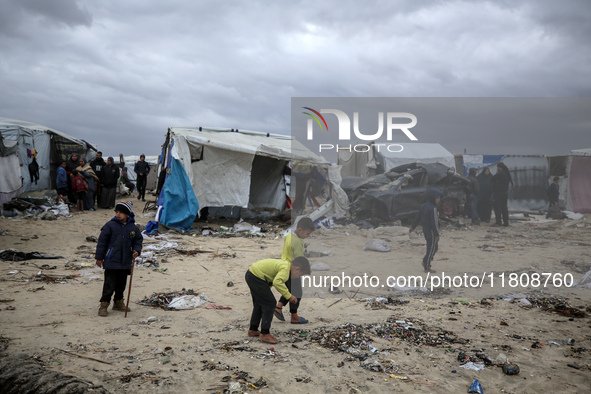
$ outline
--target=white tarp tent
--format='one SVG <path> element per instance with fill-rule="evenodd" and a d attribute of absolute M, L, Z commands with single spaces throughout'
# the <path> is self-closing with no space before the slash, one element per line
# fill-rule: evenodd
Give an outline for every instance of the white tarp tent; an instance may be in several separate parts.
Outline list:
<path fill-rule="evenodd" d="M 395 145 L 390 151 L 384 146 L 369 145 L 373 148 L 367 152 L 350 152 L 346 150 L 339 150 L 338 155 L 338 164 L 342 166 L 341 174 L 344 176 L 370 176 L 374 174 L 374 168 L 379 167 L 385 172 L 400 165 L 412 163 L 440 163 L 448 167 L 455 167 L 454 155 L 438 143 L 400 143 L 387 145 Z M 399 144 L 403 149 L 398 148 Z"/>
<path fill-rule="evenodd" d="M 5 118 L 0 118 L 0 203 L 6 202 L 24 192 L 34 190 L 44 190 L 54 187 L 57 161 L 61 159 L 66 159 L 74 152 L 88 159 L 94 158 L 96 150 L 93 146 L 82 140 L 77 139 L 59 131 L 40 125 L 23 121 Z M 32 180 L 29 171 L 29 166 L 32 162 L 33 151 L 37 151 L 36 161 L 39 167 L 39 180 Z"/>
<path fill-rule="evenodd" d="M 225 129 L 180 127 L 170 128 L 164 148 L 168 164 L 170 160 L 169 155 L 180 161 L 189 179 L 200 208 L 234 206 L 251 209 L 262 208 L 284 209 L 286 201 L 286 187 L 284 177 L 285 167 L 290 161 L 321 165 L 328 165 L 324 158 L 316 155 L 297 141 L 289 136 L 249 131 Z M 163 204 L 165 210 L 168 202 Z"/>

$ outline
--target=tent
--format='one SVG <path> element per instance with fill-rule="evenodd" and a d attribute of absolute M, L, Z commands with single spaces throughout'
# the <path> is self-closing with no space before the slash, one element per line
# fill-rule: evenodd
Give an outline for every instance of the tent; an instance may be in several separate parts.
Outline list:
<path fill-rule="evenodd" d="M 580 149 L 570 151 L 567 163 L 568 186 L 565 191 L 566 209 L 578 213 L 591 213 L 591 148 L 588 149 Z"/>
<path fill-rule="evenodd" d="M 0 118 L 0 205 L 25 192 L 35 190 L 43 190 L 55 187 L 55 179 L 59 160 L 68 158 L 75 152 L 89 160 L 95 156 L 96 148 L 85 141 L 70 136 L 62 132 L 38 124 L 5 118 Z M 29 171 L 29 166 L 33 161 L 35 150 L 36 152 L 36 161 L 39 167 L 39 178 L 32 176 Z"/>
<path fill-rule="evenodd" d="M 412 163 L 440 163 L 448 167 L 455 167 L 454 155 L 438 143 L 401 143 L 399 144 L 390 144 L 390 150 L 385 146 L 379 146 L 375 144 L 370 145 L 371 149 L 366 152 L 358 152 L 346 150 L 339 150 L 338 155 L 338 164 L 342 166 L 342 176 L 371 176 L 376 173 L 374 169 L 379 168 L 378 172 L 385 172 L 400 165 Z"/>
<path fill-rule="evenodd" d="M 163 189 L 164 201 L 158 201 L 164 212 L 160 221 L 165 225 L 187 230 L 197 214 L 195 210 L 198 202 L 198 209 L 219 207 L 220 208 L 236 207 L 252 209 L 272 209 L 283 210 L 286 205 L 286 187 L 284 173 L 286 165 L 290 162 L 327 165 L 326 160 L 316 155 L 296 140 L 289 136 L 242 130 L 195 127 L 176 127 L 169 128 L 161 156 L 167 159 L 162 164 L 169 171 Z M 172 186 L 177 182 L 177 188 L 187 182 L 192 186 L 183 197 Z M 189 203 L 194 210 L 186 209 Z M 179 176 L 175 171 L 184 173 Z M 176 212 L 175 216 L 171 217 L 172 212 Z"/>

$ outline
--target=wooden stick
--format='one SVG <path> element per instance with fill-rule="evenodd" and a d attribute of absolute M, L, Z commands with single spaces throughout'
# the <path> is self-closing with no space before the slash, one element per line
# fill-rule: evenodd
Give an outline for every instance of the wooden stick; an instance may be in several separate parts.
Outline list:
<path fill-rule="evenodd" d="M 112 363 L 108 362 L 98 359 L 86 356 L 81 355 L 74 353 L 71 351 L 61 349 L 57 349 L 67 354 L 72 355 L 77 357 L 91 360 L 107 364 L 112 365 Z"/>
<path fill-rule="evenodd" d="M 131 290 L 133 274 L 134 270 L 135 262 L 135 258 L 132 257 L 132 263 L 130 277 L 128 292 L 128 295 L 126 304 L 125 313 L 124 317 L 126 318 L 127 316 Z"/>

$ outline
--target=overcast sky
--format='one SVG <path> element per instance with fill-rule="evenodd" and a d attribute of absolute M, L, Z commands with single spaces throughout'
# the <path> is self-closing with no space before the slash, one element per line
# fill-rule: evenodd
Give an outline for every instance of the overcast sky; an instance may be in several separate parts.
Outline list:
<path fill-rule="evenodd" d="M 352 1 L 264 1 L 174 0 L 162 1 L 128 0 L 77 1 L 73 0 L 0 0 L 0 116 L 37 123 L 94 143 L 107 155 L 136 154 L 158 155 L 168 127 L 183 126 L 225 127 L 290 134 L 291 97 L 562 97 L 585 98 L 591 97 L 591 2 L 587 1 Z M 499 116 L 498 139 L 505 140 L 504 152 L 487 152 L 487 132 L 471 130 L 469 153 L 520 153 L 565 154 L 571 149 L 591 146 L 591 125 L 587 117 L 587 131 L 565 129 L 555 133 L 543 133 L 526 122 L 507 130 L 503 116 Z M 466 146 L 466 130 L 450 131 L 436 140 L 454 153 L 461 153 Z M 577 105 L 589 108 L 589 99 Z"/>

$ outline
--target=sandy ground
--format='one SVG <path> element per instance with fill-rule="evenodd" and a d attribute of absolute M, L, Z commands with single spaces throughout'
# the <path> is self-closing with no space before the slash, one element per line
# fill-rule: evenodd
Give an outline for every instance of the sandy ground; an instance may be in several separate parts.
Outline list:
<path fill-rule="evenodd" d="M 388 277 L 425 276 L 420 263 L 425 248 L 422 236 L 390 241 L 391 252 L 362 251 L 369 231 L 350 226 L 316 231 L 308 240 L 308 251 L 331 252 L 330 256 L 310 258 L 328 271 L 314 271 L 317 282 L 324 276 L 375 276 L 373 286 L 339 286 L 341 294 L 331 294 L 327 286 L 307 287 L 299 314 L 310 320 L 308 325 L 294 325 L 274 319 L 271 331 L 282 342 L 272 346 L 246 336 L 252 301 L 243 275 L 251 263 L 262 258 L 280 258 L 282 243 L 280 232 L 287 227 L 278 223 L 265 224 L 265 237 L 227 234 L 210 236 L 164 233 L 167 239 L 145 240 L 144 248 L 175 242 L 178 246 L 154 251 L 157 266 L 138 265 L 134 272 L 129 315 L 109 310 L 109 317 L 97 317 L 102 284 L 101 270 L 95 267 L 92 255 L 96 245 L 85 238 L 98 235 L 103 224 L 113 216 L 111 211 L 99 210 L 53 221 L 11 218 L 0 218 L 0 248 L 64 256 L 55 260 L 0 261 L 0 338 L 3 356 L 26 352 L 47 368 L 75 376 L 113 392 L 164 392 L 169 393 L 256 392 L 251 385 L 264 376 L 267 392 L 315 393 L 466 392 L 473 380 L 478 379 L 486 393 L 588 393 L 591 386 L 591 289 L 560 286 L 567 274 L 579 281 L 591 267 L 591 216 L 577 221 L 546 221 L 540 217 L 516 221 L 508 228 L 458 226 L 444 222 L 440 244 L 433 266 L 440 278 L 444 273 L 457 282 L 425 291 L 391 288 L 385 283 Z M 184 290 L 207 295 L 212 303 L 190 310 L 168 310 L 139 304 L 152 295 Z M 506 375 L 501 366 L 489 365 L 478 371 L 461 367 L 467 356 L 472 362 L 508 360 L 521 368 L 518 375 Z M 577 308 L 576 317 L 559 314 L 554 308 L 562 302 Z M 505 299 L 508 295 L 529 300 L 534 306 Z M 152 217 L 139 213 L 136 221 L 143 225 Z M 194 223 L 215 228 L 233 223 Z M 207 309 L 206 305 L 228 306 L 232 309 Z M 459 286 L 458 278 L 468 281 L 468 287 Z"/>

